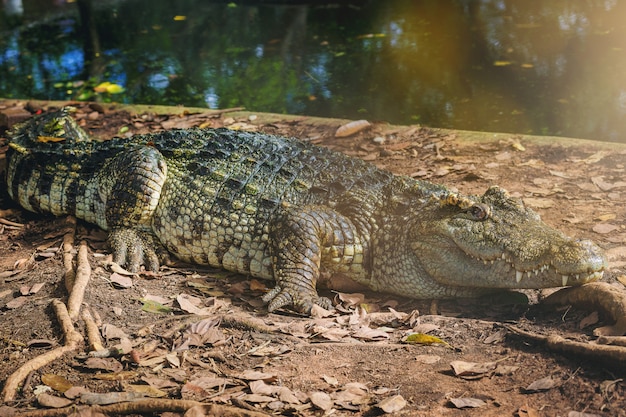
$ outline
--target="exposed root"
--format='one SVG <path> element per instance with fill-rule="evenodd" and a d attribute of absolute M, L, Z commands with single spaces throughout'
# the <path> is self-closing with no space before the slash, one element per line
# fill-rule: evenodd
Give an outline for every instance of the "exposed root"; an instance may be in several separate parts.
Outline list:
<path fill-rule="evenodd" d="M 77 267 L 74 281 L 68 300 L 68 309 L 71 320 L 76 320 L 78 317 L 86 289 L 88 283 L 91 275 L 91 268 L 88 257 L 88 250 L 86 242 L 82 241 L 79 248 L 77 259 Z"/>
<path fill-rule="evenodd" d="M 546 347 L 553 351 L 565 354 L 581 356 L 612 364 L 614 366 L 626 366 L 626 348 L 621 346 L 606 345 L 602 345 L 592 342 L 586 343 L 569 340 L 557 335 L 546 336 L 526 331 L 510 325 L 505 327 L 514 333 L 529 339 L 540 342 L 545 343 Z"/>
<path fill-rule="evenodd" d="M 544 302 L 549 304 L 574 305 L 578 307 L 587 309 L 592 308 L 597 308 L 601 310 L 613 320 L 615 324 L 598 328 L 593 331 L 596 336 L 621 336 L 626 334 L 626 291 L 620 289 L 607 283 L 601 282 L 595 282 L 580 286 L 567 288 L 558 291 L 547 297 Z"/>
<path fill-rule="evenodd" d="M 66 353 L 76 350 L 83 340 L 82 335 L 75 330 L 65 305 L 60 300 L 52 300 L 52 305 L 65 337 L 65 345 L 45 353 L 30 360 L 25 363 L 12 374 L 9 377 L 6 381 L 2 393 L 3 400 L 5 403 L 13 400 L 20 384 L 31 372 L 35 371 L 59 358 Z"/>
<path fill-rule="evenodd" d="M 99 329 L 89 310 L 86 307 L 82 312 L 81 317 L 84 321 L 87 334 L 87 338 L 89 343 L 89 349 L 92 351 L 100 351 L 104 349 L 100 335 Z"/>
<path fill-rule="evenodd" d="M 194 401 L 186 400 L 160 399 L 146 399 L 136 401 L 120 403 L 102 406 L 88 406 L 82 407 L 72 406 L 58 409 L 40 410 L 31 411 L 19 414 L 20 417 L 63 417 L 75 415 L 95 415 L 99 414 L 112 416 L 134 414 L 146 414 L 170 412 L 177 413 L 182 413 L 197 407 L 198 413 L 193 415 L 208 415 L 222 417 L 266 417 L 270 415 L 257 411 L 245 410 L 237 407 L 215 404 L 206 404 Z"/>
<path fill-rule="evenodd" d="M 64 278 L 65 286 L 68 293 L 71 292 L 74 282 L 75 276 L 75 272 L 73 266 L 73 250 L 75 231 L 75 227 L 76 223 L 75 219 L 69 217 L 68 222 L 72 227 L 65 234 L 63 238 L 62 250 L 63 256 Z"/>

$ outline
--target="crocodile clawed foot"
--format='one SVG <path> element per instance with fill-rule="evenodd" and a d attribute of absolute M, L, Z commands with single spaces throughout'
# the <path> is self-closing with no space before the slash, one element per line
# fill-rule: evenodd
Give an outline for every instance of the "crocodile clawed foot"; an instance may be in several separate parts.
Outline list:
<path fill-rule="evenodd" d="M 292 306 L 295 311 L 308 315 L 310 315 L 314 305 L 318 305 L 327 310 L 333 310 L 333 306 L 331 300 L 325 297 L 319 297 L 316 293 L 310 294 L 304 294 L 296 289 L 290 288 L 283 288 L 277 285 L 276 287 L 264 295 L 262 299 L 265 303 L 268 303 L 268 311 L 272 312 L 283 307 Z"/>
<path fill-rule="evenodd" d="M 138 272 L 143 264 L 146 269 L 155 272 L 159 270 L 159 258 L 155 249 L 159 246 L 152 235 L 138 230 L 127 228 L 113 229 L 109 235 L 108 241 L 113 253 L 113 261 L 118 264 L 125 267 L 129 272 Z"/>

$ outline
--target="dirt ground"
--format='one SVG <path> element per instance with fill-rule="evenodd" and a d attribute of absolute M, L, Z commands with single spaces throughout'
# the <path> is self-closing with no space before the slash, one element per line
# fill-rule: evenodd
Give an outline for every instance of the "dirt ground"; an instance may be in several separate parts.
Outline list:
<path fill-rule="evenodd" d="M 72 404 L 119 404 L 142 397 L 148 408 L 133 415 L 183 416 L 185 407 L 176 409 L 165 400 L 190 400 L 230 406 L 223 415 L 253 415 L 255 411 L 271 414 L 300 415 L 373 416 L 388 413 L 410 416 L 626 416 L 626 362 L 597 360 L 583 355 L 558 352 L 531 338 L 512 333 L 510 325 L 538 335 L 559 335 L 569 340 L 593 343 L 593 329 L 608 323 L 602 313 L 578 308 L 547 306 L 536 302 L 552 291 L 530 291 L 477 300 L 442 301 L 437 304 L 381 294 L 326 293 L 340 304 L 331 317 L 302 317 L 288 311 L 268 314 L 259 298 L 270 284 L 235 274 L 179 263 L 164 267 L 158 276 L 144 273 L 131 279 L 110 270 L 104 232 L 79 221 L 75 229 L 75 249 L 86 240 L 92 273 L 84 297 L 83 311 L 91 312 L 106 348 L 117 348 L 110 357 L 96 358 L 84 344 L 33 372 L 0 410 L 0 415 L 31 411 L 31 415 L 69 415 Z M 338 122 L 321 123 L 305 117 L 267 122 L 264 117 L 230 111 L 166 116 L 147 113 L 133 115 L 109 106 L 78 104 L 77 117 L 90 133 L 102 138 L 180 127 L 201 126 L 249 129 L 304 139 L 369 161 L 392 172 L 441 183 L 465 193 L 479 193 L 497 183 L 538 211 L 546 222 L 576 237 L 591 238 L 607 251 L 610 268 L 603 279 L 623 291 L 626 266 L 626 147 L 585 142 L 551 143 L 514 135 L 500 135 L 492 141 L 463 141 L 459 133 L 419 127 L 393 127 L 377 122 L 347 137 L 335 138 Z M 65 344 L 63 332 L 51 303 L 54 298 L 67 302 L 61 244 L 73 227 L 70 220 L 25 212 L 10 201 L 3 182 L 0 186 L 0 385 L 24 363 Z M 411 344 L 410 333 L 422 333 L 433 337 Z M 75 320 L 75 330 L 86 336 L 83 316 Z M 196 408 L 185 415 L 211 415 L 217 412 Z M 31 112 L 40 110 L 41 104 L 20 103 Z M 0 110 L 15 114 L 12 104 L 0 103 Z M 79 415 L 101 415 L 92 407 Z"/>

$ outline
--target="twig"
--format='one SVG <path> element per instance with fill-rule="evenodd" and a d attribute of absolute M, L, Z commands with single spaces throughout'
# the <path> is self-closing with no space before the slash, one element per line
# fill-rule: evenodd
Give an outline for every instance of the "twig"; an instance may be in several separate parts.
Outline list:
<path fill-rule="evenodd" d="M 78 317 L 86 289 L 88 283 L 91 275 L 91 268 L 88 257 L 88 250 L 86 242 L 82 241 L 80 245 L 77 260 L 77 265 L 74 283 L 69 296 L 67 304 L 70 318 L 75 321 Z"/>
<path fill-rule="evenodd" d="M 20 384 L 27 377 L 30 372 L 35 371 L 61 357 L 66 353 L 76 350 L 83 340 L 81 335 L 74 328 L 65 305 L 59 300 L 52 300 L 52 305 L 65 337 L 65 345 L 47 352 L 28 361 L 18 368 L 6 381 L 2 393 L 3 399 L 5 403 L 13 400 Z"/>
<path fill-rule="evenodd" d="M 1 224 L 12 227 L 13 228 L 20 228 L 24 227 L 24 224 L 13 222 L 0 217 L 0 224 Z"/>

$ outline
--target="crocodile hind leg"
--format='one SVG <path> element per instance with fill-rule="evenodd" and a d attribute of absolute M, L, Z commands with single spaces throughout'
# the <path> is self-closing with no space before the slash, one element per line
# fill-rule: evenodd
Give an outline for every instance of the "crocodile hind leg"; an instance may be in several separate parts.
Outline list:
<path fill-rule="evenodd" d="M 363 245 L 352 222 L 341 214 L 327 207 L 317 206 L 310 206 L 293 210 L 288 210 L 276 218 L 270 226 L 270 251 L 272 259 L 273 272 L 276 286 L 262 298 L 267 304 L 270 312 L 285 306 L 292 306 L 299 312 L 309 314 L 314 303 L 329 310 L 333 306 L 328 298 L 318 296 L 316 289 L 321 269 L 343 273 L 350 277 L 358 277 L 364 273 L 363 262 Z"/>
<path fill-rule="evenodd" d="M 160 244 L 152 232 L 152 217 L 161 196 L 161 191 L 167 175 L 167 165 L 161 153 L 154 148 L 147 146 L 134 148 L 115 157 L 104 167 L 100 175 L 100 183 L 106 185 L 99 190 L 105 193 L 105 214 L 107 226 L 110 231 L 108 240 L 114 255 L 114 262 L 126 266 L 129 271 L 137 272 L 142 264 L 149 270 L 156 271 L 159 267 L 159 256 L 162 252 Z"/>

